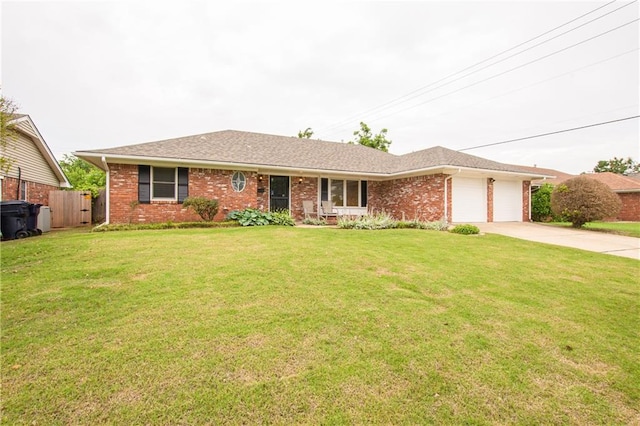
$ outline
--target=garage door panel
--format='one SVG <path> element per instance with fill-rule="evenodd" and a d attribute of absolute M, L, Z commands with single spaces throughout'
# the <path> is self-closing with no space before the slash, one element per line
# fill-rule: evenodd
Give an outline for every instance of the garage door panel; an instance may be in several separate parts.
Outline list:
<path fill-rule="evenodd" d="M 486 185 L 486 180 L 482 178 L 470 178 L 454 177 L 452 180 L 452 222 L 486 222 L 487 218 Z"/>
<path fill-rule="evenodd" d="M 496 180 L 493 185 L 493 222 L 518 221 L 522 221 L 522 181 L 504 181 Z"/>

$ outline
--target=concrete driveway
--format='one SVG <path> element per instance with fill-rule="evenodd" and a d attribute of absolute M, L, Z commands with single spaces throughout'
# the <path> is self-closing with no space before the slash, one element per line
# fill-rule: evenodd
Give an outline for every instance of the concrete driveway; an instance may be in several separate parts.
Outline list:
<path fill-rule="evenodd" d="M 640 260 L 640 238 L 623 236 L 598 232 L 552 226 L 534 223 L 503 222 L 501 223 L 476 223 L 482 232 L 498 234 L 521 239 L 556 245 L 576 248 L 596 252 L 631 258 Z"/>

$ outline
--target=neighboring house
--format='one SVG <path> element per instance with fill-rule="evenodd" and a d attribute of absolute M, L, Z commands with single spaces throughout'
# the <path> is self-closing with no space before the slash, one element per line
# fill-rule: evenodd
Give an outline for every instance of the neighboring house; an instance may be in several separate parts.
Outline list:
<path fill-rule="evenodd" d="M 622 203 L 621 211 L 615 219 L 625 221 L 640 221 L 640 179 L 610 172 L 603 172 L 601 173 L 589 173 L 585 175 L 591 178 L 595 179 L 605 184 L 614 192 L 618 195 Z M 555 170 L 534 167 L 522 166 L 515 166 L 527 171 L 536 172 L 552 176 L 541 180 L 533 180 L 531 183 L 533 190 L 545 183 L 551 183 L 556 185 L 576 176 Z"/>
<path fill-rule="evenodd" d="M 17 114 L 12 117 L 8 124 L 14 128 L 16 135 L 14 139 L 8 141 L 7 146 L 2 155 L 11 161 L 8 171 L 0 172 L 0 183 L 1 187 L 0 194 L 2 200 L 22 200 L 45 205 L 49 205 L 49 191 L 71 186 L 44 139 L 29 116 L 22 114 Z"/>
<path fill-rule="evenodd" d="M 188 196 L 203 196 L 219 200 L 220 210 L 215 220 L 222 220 L 229 211 L 250 207 L 266 210 L 290 209 L 293 218 L 303 219 L 303 200 L 313 200 L 316 211 L 323 200 L 331 200 L 338 214 L 359 214 L 369 211 L 385 211 L 397 218 L 458 222 L 529 221 L 530 180 L 546 177 L 545 173 L 533 173 L 519 168 L 440 147 L 436 147 L 399 156 L 359 145 L 227 130 L 154 142 L 98 150 L 80 151 L 73 154 L 107 171 L 107 223 L 183 221 L 199 220 L 194 213 L 182 207 L 182 201 Z"/>
<path fill-rule="evenodd" d="M 605 184 L 611 188 L 613 192 L 617 193 L 622 203 L 622 207 L 616 219 L 624 221 L 640 221 L 640 181 L 630 177 L 610 172 L 604 172 L 602 173 L 590 173 L 586 176 L 595 179 Z"/>

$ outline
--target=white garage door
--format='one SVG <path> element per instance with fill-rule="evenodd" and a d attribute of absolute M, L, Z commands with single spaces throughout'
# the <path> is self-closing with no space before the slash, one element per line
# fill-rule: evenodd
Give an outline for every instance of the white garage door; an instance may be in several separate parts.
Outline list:
<path fill-rule="evenodd" d="M 496 180 L 493 185 L 493 215 L 494 222 L 517 221 L 522 221 L 522 182 L 518 181 L 504 181 Z"/>
<path fill-rule="evenodd" d="M 452 177 L 452 222 L 487 222 L 486 180 L 482 178 L 470 178 Z"/>

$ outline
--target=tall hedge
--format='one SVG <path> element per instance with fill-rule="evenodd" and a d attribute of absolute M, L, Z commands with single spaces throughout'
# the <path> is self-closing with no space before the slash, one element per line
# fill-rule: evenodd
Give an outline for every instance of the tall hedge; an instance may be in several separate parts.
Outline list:
<path fill-rule="evenodd" d="M 613 218 L 617 216 L 621 208 L 621 199 L 607 185 L 601 182 L 583 175 L 570 179 L 557 186 L 552 193 L 551 198 L 551 206 L 553 213 L 572 223 L 573 227 L 579 228 L 586 223 L 607 218 Z"/>

